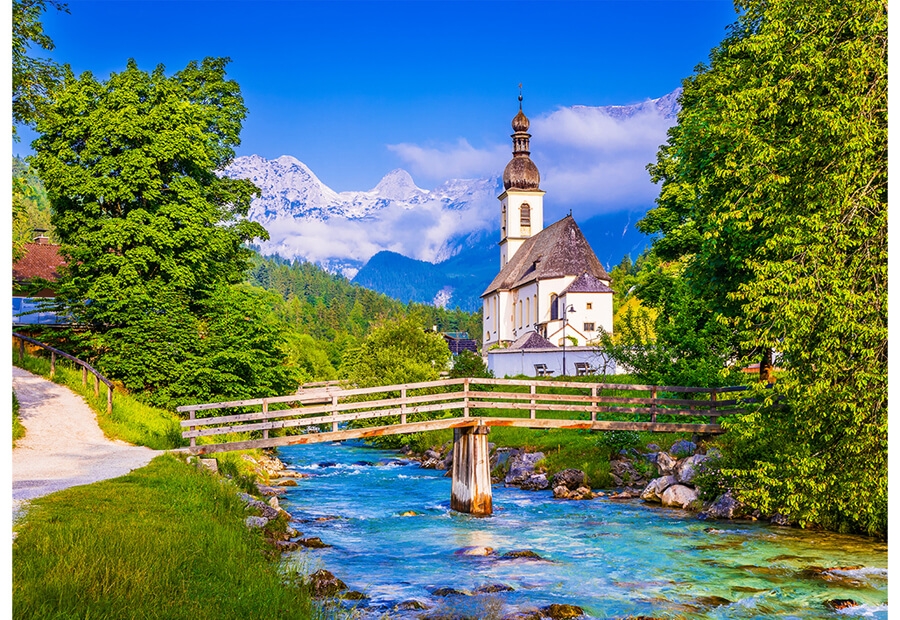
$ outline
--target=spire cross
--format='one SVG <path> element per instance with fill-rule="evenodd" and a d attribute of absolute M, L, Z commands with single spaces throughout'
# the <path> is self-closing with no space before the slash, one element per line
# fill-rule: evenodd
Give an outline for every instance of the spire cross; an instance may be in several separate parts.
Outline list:
<path fill-rule="evenodd" d="M 520 90 L 518 98 L 520 106 L 520 112 L 522 109 L 522 103 L 523 99 L 522 90 L 522 83 L 519 83 L 519 90 Z"/>

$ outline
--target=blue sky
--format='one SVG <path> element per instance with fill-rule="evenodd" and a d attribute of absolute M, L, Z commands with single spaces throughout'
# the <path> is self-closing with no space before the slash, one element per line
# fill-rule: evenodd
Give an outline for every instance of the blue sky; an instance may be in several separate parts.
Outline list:
<path fill-rule="evenodd" d="M 732 2 L 721 0 L 668 1 L 490 2 L 373 1 L 357 2 L 186 0 L 151 1 L 135 0 L 99 1 L 69 0 L 69 15 L 51 10 L 44 18 L 45 29 L 57 45 L 50 57 L 102 78 L 121 70 L 130 57 L 148 72 L 161 62 L 171 73 L 204 56 L 230 56 L 229 75 L 240 83 L 249 110 L 237 155 L 258 154 L 269 159 L 290 154 L 307 164 L 323 182 L 338 191 L 368 189 L 393 168 L 407 168 L 421 187 L 430 188 L 449 177 L 499 174 L 510 150 L 509 123 L 517 108 L 518 83 L 524 83 L 525 111 L 534 121 L 533 156 L 540 165 L 540 121 L 567 107 L 634 103 L 671 93 L 724 36 L 735 15 Z M 32 134 L 25 130 L 13 153 L 27 155 Z"/>

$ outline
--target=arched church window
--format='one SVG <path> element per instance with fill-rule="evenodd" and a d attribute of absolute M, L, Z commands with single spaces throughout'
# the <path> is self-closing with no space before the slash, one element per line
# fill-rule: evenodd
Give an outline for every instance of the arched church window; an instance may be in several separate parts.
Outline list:
<path fill-rule="evenodd" d="M 551 306 L 551 317 L 550 315 L 551 320 L 559 320 L 559 311 L 558 296 L 555 294 L 551 294 L 550 302 Z"/>
<path fill-rule="evenodd" d="M 526 311 L 525 315 L 526 319 L 526 325 L 532 325 L 531 314 L 531 298 L 527 296 L 526 300 Z"/>
<path fill-rule="evenodd" d="M 530 212 L 530 205 L 527 203 L 523 203 L 520 208 L 520 227 L 530 227 L 531 223 Z"/>
<path fill-rule="evenodd" d="M 523 304 L 522 300 L 519 300 L 518 307 L 519 305 L 518 311 L 519 309 L 519 328 L 523 328 Z"/>

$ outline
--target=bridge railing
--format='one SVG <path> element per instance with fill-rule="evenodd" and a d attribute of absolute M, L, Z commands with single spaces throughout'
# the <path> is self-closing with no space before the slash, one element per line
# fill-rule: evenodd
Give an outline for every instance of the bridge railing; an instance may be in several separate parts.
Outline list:
<path fill-rule="evenodd" d="M 93 385 L 95 397 L 99 397 L 99 383 L 102 382 L 107 388 L 107 413 L 112 413 L 112 396 L 114 389 L 114 384 L 88 363 L 75 357 L 70 354 L 34 339 L 13 331 L 12 336 L 19 341 L 18 354 L 20 362 L 23 360 L 26 352 L 25 343 L 28 343 L 39 348 L 46 350 L 50 353 L 50 377 L 55 376 L 57 357 L 66 358 L 82 368 L 82 385 L 87 385 L 87 373 L 93 375 Z"/>
<path fill-rule="evenodd" d="M 381 424 L 381 433 L 447 428 L 446 419 L 429 425 L 437 413 L 457 413 L 460 419 L 477 418 L 490 425 L 511 425 L 535 428 L 558 428 L 631 429 L 714 433 L 722 431 L 717 420 L 723 416 L 741 413 L 749 398 L 731 397 L 748 389 L 743 386 L 707 388 L 534 380 L 482 379 L 449 379 L 439 381 L 364 388 L 342 388 L 333 384 L 302 389 L 293 395 L 181 406 L 177 410 L 190 416 L 180 424 L 194 449 L 198 438 L 250 432 L 263 441 L 243 442 L 248 447 L 261 447 L 269 437 L 269 431 L 282 430 L 291 433 L 337 433 L 340 427 L 366 420 L 363 425 Z M 207 416 L 203 413 L 236 409 L 246 411 Z"/>

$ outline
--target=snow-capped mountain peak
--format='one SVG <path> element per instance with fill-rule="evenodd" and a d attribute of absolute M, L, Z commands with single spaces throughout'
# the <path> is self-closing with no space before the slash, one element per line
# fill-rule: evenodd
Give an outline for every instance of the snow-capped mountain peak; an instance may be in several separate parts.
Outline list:
<path fill-rule="evenodd" d="M 408 201 L 415 197 L 427 195 L 428 192 L 417 187 L 409 173 L 402 169 L 395 169 L 383 177 L 373 190 L 373 192 L 384 198 L 401 201 Z"/>

